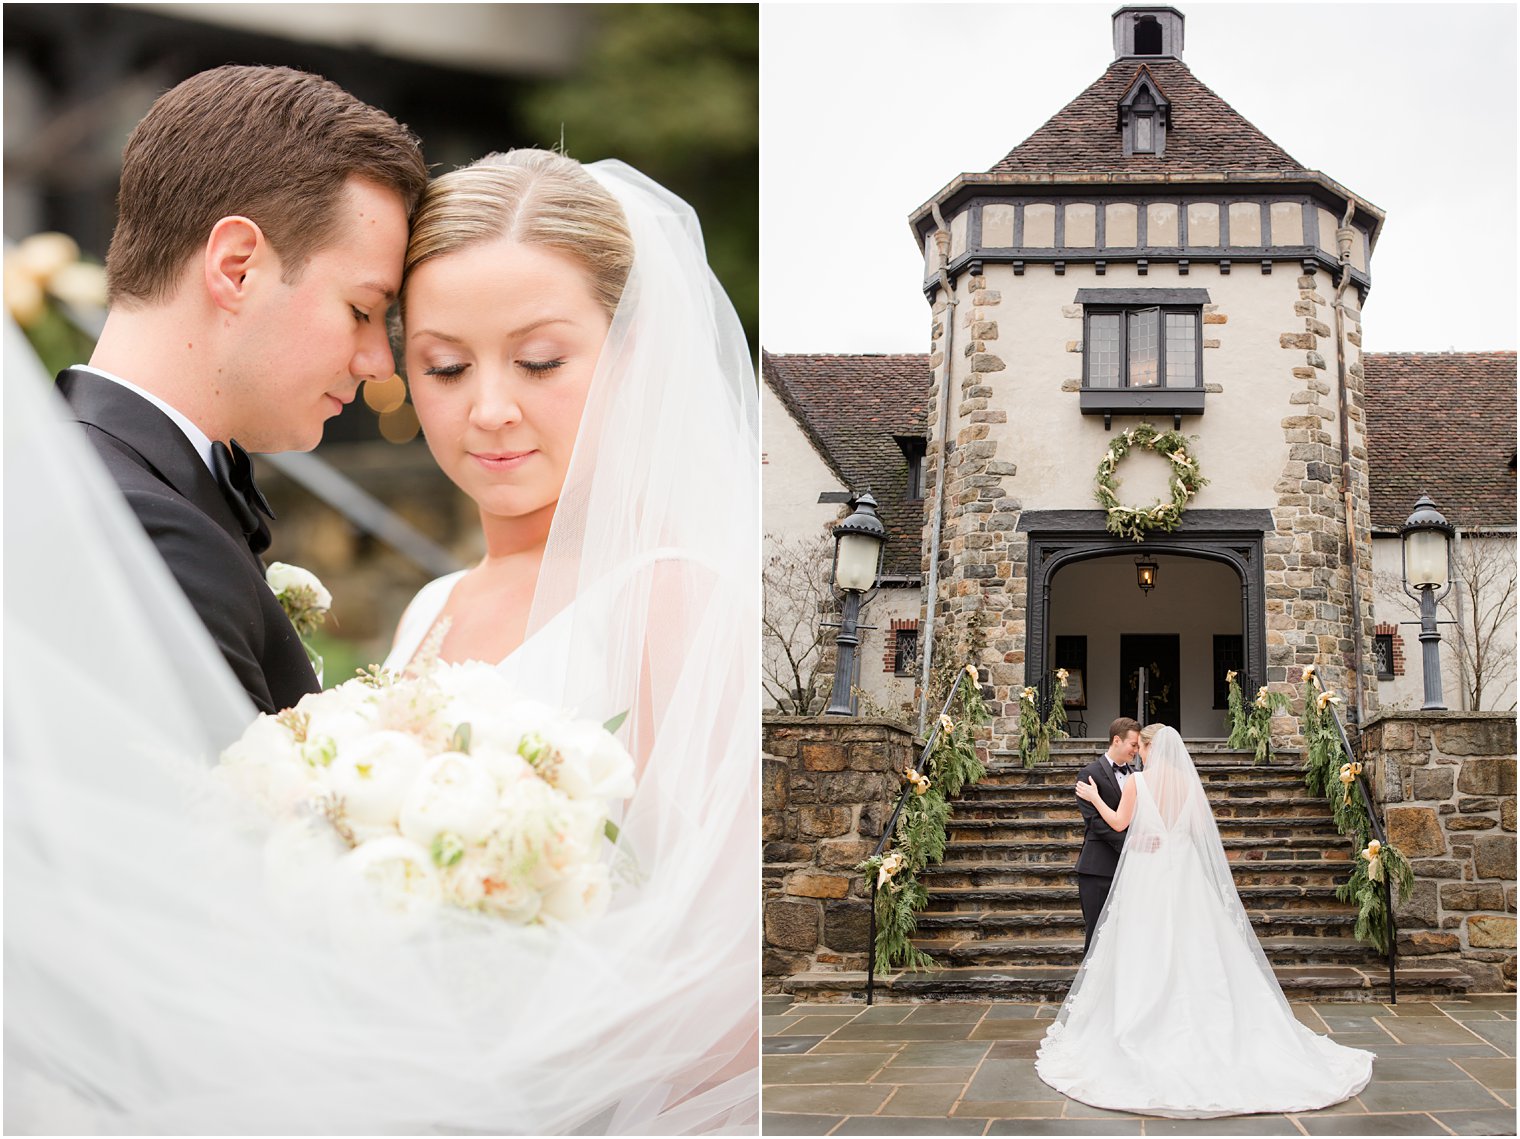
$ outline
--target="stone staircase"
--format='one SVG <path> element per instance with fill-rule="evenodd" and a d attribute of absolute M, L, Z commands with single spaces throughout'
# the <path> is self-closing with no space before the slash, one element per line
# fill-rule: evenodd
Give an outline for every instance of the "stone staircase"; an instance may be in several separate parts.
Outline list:
<path fill-rule="evenodd" d="M 877 999 L 1056 1000 L 1063 998 L 1082 956 L 1083 928 L 1073 869 L 1084 833 L 1072 790 L 1078 771 L 1102 749 L 1100 741 L 1060 741 L 1047 764 L 1025 770 L 1015 757 L 995 756 L 984 779 L 954 802 L 945 859 L 924 874 L 930 904 L 920 917 L 916 942 L 942 968 L 877 977 Z M 1294 753 L 1279 753 L 1271 764 L 1255 766 L 1251 753 L 1227 750 L 1223 741 L 1195 740 L 1188 744 L 1205 784 L 1245 908 L 1288 997 L 1324 1000 L 1387 1000 L 1387 959 L 1352 937 L 1356 910 L 1333 896 L 1352 855 L 1349 841 L 1337 834 L 1328 805 L 1305 790 Z M 1405 967 L 1402 959 L 1397 978 L 1400 997 L 1427 998 L 1463 992 L 1470 980 L 1457 969 Z M 812 973 L 792 978 L 784 988 L 816 999 L 859 994 L 864 975 Z"/>

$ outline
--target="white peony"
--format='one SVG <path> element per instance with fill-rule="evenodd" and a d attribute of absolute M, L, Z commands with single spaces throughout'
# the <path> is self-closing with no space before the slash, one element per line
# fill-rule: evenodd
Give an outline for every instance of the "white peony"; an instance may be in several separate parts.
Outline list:
<path fill-rule="evenodd" d="M 526 780 L 503 793 L 487 845 L 488 851 L 500 860 L 509 875 L 521 878 L 536 888 L 543 889 L 562 879 L 575 867 L 597 860 L 605 816 L 598 805 L 571 800 L 545 783 Z"/>
<path fill-rule="evenodd" d="M 265 809 L 279 814 L 292 809 L 312 790 L 312 776 L 291 733 L 272 716 L 260 715 L 237 741 L 224 751 L 218 771 L 220 778 Z"/>
<path fill-rule="evenodd" d="M 366 932 L 404 933 L 421 927 L 442 904 L 442 885 L 426 849 L 405 838 L 394 836 L 367 841 L 341 858 L 333 868 L 331 901 L 334 927 L 361 938 Z"/>
<path fill-rule="evenodd" d="M 456 836 L 468 846 L 483 840 L 490 829 L 499 794 L 495 779 L 482 763 L 465 754 L 450 751 L 426 762 L 403 799 L 399 814 L 400 833 L 427 850 L 440 833 L 447 832 Z"/>
<path fill-rule="evenodd" d="M 564 793 L 575 799 L 621 800 L 630 797 L 634 790 L 634 766 L 631 758 L 620 742 L 600 725 L 584 720 L 572 720 L 550 725 L 544 731 L 545 737 L 558 753 L 558 761 L 550 781 Z"/>
<path fill-rule="evenodd" d="M 393 731 L 381 731 L 369 734 L 339 749 L 332 763 L 318 772 L 321 783 L 343 799 L 345 815 L 356 825 L 367 827 L 389 827 L 394 833 L 403 802 L 416 781 L 428 758 L 421 745 L 413 736 Z"/>
<path fill-rule="evenodd" d="M 542 901 L 541 895 L 522 881 L 507 874 L 502 866 L 480 847 L 467 852 L 456 862 L 440 871 L 445 897 L 454 904 L 520 923 L 532 921 L 538 914 Z"/>

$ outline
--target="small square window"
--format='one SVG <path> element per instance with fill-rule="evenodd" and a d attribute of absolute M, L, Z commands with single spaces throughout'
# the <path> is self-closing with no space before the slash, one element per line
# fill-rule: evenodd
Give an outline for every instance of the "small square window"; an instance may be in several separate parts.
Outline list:
<path fill-rule="evenodd" d="M 903 678 L 917 675 L 919 635 L 917 629 L 897 629 L 894 635 L 894 674 Z"/>
<path fill-rule="evenodd" d="M 1375 634 L 1373 645 L 1377 676 L 1379 680 L 1391 680 L 1395 678 L 1394 665 L 1394 657 L 1393 634 Z"/>

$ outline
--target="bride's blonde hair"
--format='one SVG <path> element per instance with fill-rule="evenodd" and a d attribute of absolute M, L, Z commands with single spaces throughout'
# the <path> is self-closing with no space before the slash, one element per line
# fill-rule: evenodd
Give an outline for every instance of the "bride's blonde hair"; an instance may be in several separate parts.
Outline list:
<path fill-rule="evenodd" d="M 1158 723 L 1152 723 L 1141 729 L 1140 736 L 1141 741 L 1148 746 L 1153 743 L 1156 737 L 1159 733 L 1166 725 Z"/>
<path fill-rule="evenodd" d="M 633 241 L 623 210 L 614 196 L 573 159 L 541 149 L 519 149 L 487 155 L 470 165 L 444 175 L 430 183 L 414 216 L 404 269 L 404 281 L 424 262 L 476 245 L 501 239 L 560 250 L 575 259 L 587 270 L 595 297 L 612 319 L 633 263 Z"/>

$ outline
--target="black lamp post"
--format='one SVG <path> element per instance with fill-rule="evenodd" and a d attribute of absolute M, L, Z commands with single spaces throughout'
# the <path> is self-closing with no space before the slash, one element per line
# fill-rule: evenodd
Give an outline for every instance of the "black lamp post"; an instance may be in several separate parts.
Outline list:
<path fill-rule="evenodd" d="M 1444 710 L 1439 655 L 1440 635 L 1437 628 L 1436 606 L 1449 592 L 1451 585 L 1451 547 L 1454 528 L 1436 508 L 1434 502 L 1423 494 L 1415 505 L 1415 509 L 1401 529 L 1404 591 L 1411 597 L 1419 600 L 1424 682 L 1424 710 Z"/>
<path fill-rule="evenodd" d="M 876 511 L 876 502 L 868 492 L 855 499 L 853 512 L 832 531 L 836 544 L 832 573 L 833 585 L 844 593 L 843 612 L 837 642 L 837 661 L 830 703 L 824 712 L 828 715 L 852 716 L 851 687 L 859 638 L 858 623 L 862 594 L 875 587 L 886 540 L 885 528 Z"/>

